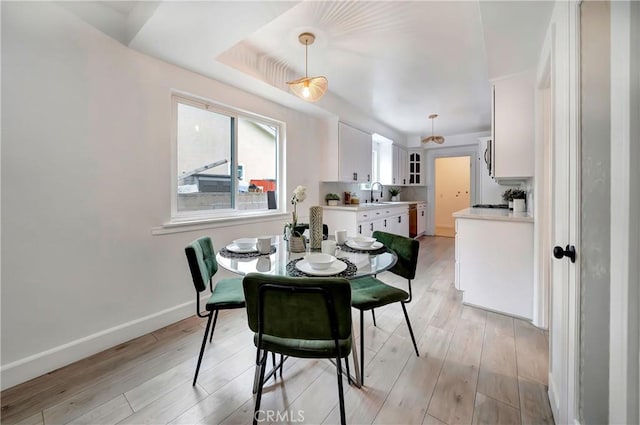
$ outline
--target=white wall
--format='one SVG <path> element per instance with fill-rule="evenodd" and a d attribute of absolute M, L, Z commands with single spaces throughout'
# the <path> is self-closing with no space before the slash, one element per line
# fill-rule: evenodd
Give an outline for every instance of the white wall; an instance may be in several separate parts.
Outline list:
<path fill-rule="evenodd" d="M 640 320 L 638 308 L 640 301 L 640 230 L 640 192 L 636 184 L 640 181 L 640 171 L 637 165 L 640 161 L 640 84 L 640 3 L 631 1 L 611 2 L 611 164 L 611 247 L 610 251 L 611 267 L 611 294 L 609 389 L 609 423 L 640 423 Z"/>
<path fill-rule="evenodd" d="M 411 137 L 408 142 L 409 147 L 417 147 L 421 146 L 425 149 L 439 149 L 445 147 L 463 146 L 464 145 L 474 144 L 478 142 L 478 138 L 491 136 L 490 129 L 489 130 L 481 132 L 457 134 L 451 135 L 443 135 L 445 138 L 445 142 L 441 145 L 432 143 L 422 144 L 419 137 Z"/>
<path fill-rule="evenodd" d="M 609 346 L 601 342 L 609 340 L 610 244 L 610 227 L 601 224 L 609 223 L 611 219 L 609 206 L 611 181 L 610 69 L 610 3 L 598 1 L 581 2 L 580 8 L 581 140 L 580 159 L 581 176 L 580 195 L 580 239 L 581 254 L 579 258 L 580 268 L 580 384 L 579 409 L 581 422 L 587 424 L 608 423 L 609 367 Z"/>
<path fill-rule="evenodd" d="M 193 314 L 194 293 L 184 254 L 184 245 L 201 235 L 212 235 L 217 248 L 241 235 L 280 233 L 288 214 L 269 221 L 230 222 L 214 227 L 152 236 L 152 230 L 168 222 L 170 214 L 171 90 L 186 92 L 286 122 L 286 192 L 299 184 L 308 186 L 310 199 L 318 199 L 318 163 L 302 159 L 317 156 L 329 133 L 327 120 L 311 117 L 133 51 L 79 20 L 55 3 L 2 3 L 2 106 L 4 111 L 2 133 L 2 384 L 4 388 Z"/>

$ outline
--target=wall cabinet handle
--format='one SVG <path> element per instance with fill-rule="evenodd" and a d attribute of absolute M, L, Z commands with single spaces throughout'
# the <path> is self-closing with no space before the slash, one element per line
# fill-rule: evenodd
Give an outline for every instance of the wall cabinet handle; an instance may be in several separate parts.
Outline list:
<path fill-rule="evenodd" d="M 356 181 L 357 181 L 357 172 L 354 172 L 353 175 L 353 180 Z"/>
<path fill-rule="evenodd" d="M 359 228 L 358 233 L 361 234 L 362 234 L 362 225 L 359 225 L 358 228 Z"/>
<path fill-rule="evenodd" d="M 401 216 L 399 216 L 398 219 L 398 223 L 401 223 Z"/>
<path fill-rule="evenodd" d="M 373 223 L 374 222 L 370 223 L 370 230 L 373 231 Z"/>

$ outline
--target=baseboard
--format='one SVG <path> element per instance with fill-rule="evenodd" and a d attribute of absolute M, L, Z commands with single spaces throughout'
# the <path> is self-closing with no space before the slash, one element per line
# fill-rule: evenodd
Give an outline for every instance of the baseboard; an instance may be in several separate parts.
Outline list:
<path fill-rule="evenodd" d="M 559 424 L 560 416 L 558 395 L 551 374 L 548 374 L 548 396 L 551 409 L 555 424 Z"/>
<path fill-rule="evenodd" d="M 143 335 L 188 317 L 194 314 L 195 299 L 194 301 L 178 305 L 170 308 L 99 332 L 7 364 L 0 367 L 0 389 L 4 390 L 62 367 L 114 346 Z"/>

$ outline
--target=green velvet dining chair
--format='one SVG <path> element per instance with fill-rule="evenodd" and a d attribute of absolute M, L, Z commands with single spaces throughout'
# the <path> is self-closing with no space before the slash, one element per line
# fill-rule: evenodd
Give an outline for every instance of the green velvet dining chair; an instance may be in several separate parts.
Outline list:
<path fill-rule="evenodd" d="M 339 406 L 342 425 L 346 423 L 342 377 L 342 359 L 345 360 L 348 375 L 348 358 L 351 348 L 351 286 L 345 278 L 316 278 L 275 276 L 251 273 L 245 277 L 243 282 L 249 327 L 255 333 L 254 342 L 257 348 L 256 359 L 258 378 L 258 385 L 254 411 L 253 424 L 257 425 L 264 381 L 266 362 L 269 352 L 294 357 L 319 359 L 326 358 L 335 360 L 338 383 Z"/>
<path fill-rule="evenodd" d="M 352 306 L 360 311 L 360 366 L 361 384 L 364 384 L 364 311 L 371 310 L 373 315 L 373 309 L 397 302 L 401 304 L 412 341 L 417 357 L 419 353 L 405 304 L 412 300 L 411 280 L 415 278 L 419 251 L 419 242 L 413 239 L 399 235 L 379 231 L 375 231 L 372 236 L 389 250 L 394 252 L 397 256 L 397 262 L 389 271 L 408 280 L 408 291 L 389 285 L 381 281 L 374 276 L 369 276 L 351 280 L 352 294 Z"/>
<path fill-rule="evenodd" d="M 213 276 L 219 271 L 212 242 L 209 237 L 202 237 L 188 244 L 185 251 L 193 282 L 196 292 L 196 312 L 199 317 L 208 318 L 200 350 L 192 386 L 195 386 L 203 356 L 207 338 L 210 332 L 209 342 L 212 342 L 213 335 L 218 316 L 219 310 L 245 308 L 245 303 L 242 285 L 242 278 L 232 278 L 222 279 L 213 284 Z M 206 313 L 201 312 L 200 301 L 201 293 L 207 289 L 207 281 L 210 294 L 205 306 Z"/>

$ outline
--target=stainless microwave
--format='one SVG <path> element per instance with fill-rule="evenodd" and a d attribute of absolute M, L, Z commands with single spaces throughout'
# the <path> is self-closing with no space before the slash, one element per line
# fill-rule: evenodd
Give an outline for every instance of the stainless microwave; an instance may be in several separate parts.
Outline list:
<path fill-rule="evenodd" d="M 490 176 L 493 176 L 492 167 L 492 157 L 493 153 L 492 151 L 493 147 L 492 144 L 492 139 L 488 139 L 486 143 L 486 148 L 484 154 L 484 159 Z"/>

